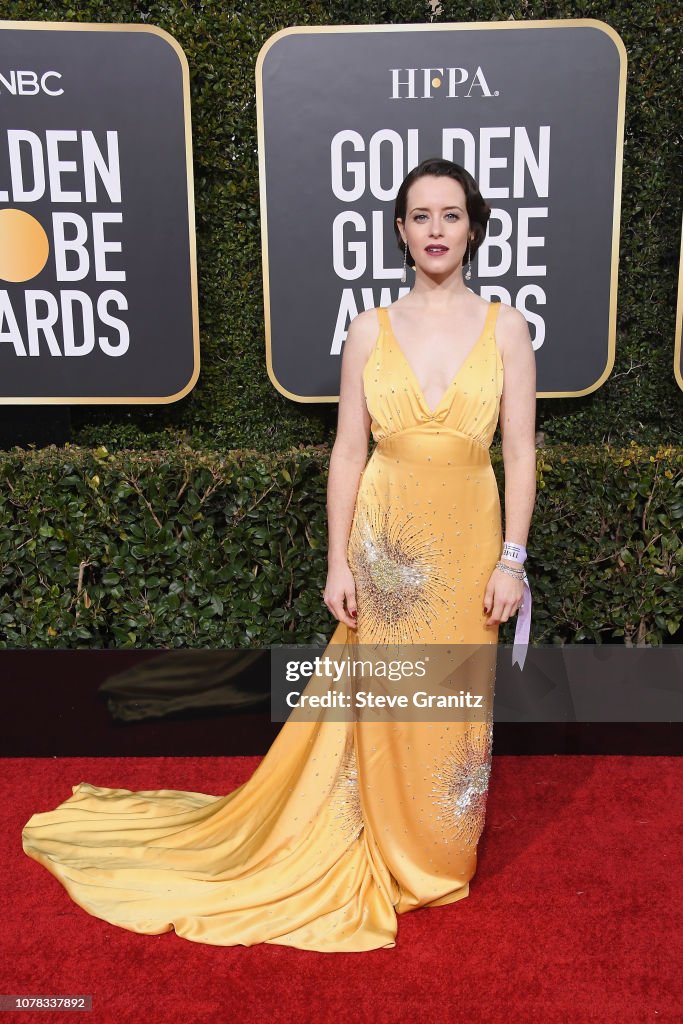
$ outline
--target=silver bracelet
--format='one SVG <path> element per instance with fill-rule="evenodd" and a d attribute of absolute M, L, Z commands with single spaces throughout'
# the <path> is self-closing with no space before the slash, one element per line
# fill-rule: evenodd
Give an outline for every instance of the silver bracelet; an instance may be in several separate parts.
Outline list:
<path fill-rule="evenodd" d="M 511 567 L 499 560 L 496 564 L 496 568 L 518 579 L 524 579 L 525 571 L 523 568 L 517 569 Z"/>

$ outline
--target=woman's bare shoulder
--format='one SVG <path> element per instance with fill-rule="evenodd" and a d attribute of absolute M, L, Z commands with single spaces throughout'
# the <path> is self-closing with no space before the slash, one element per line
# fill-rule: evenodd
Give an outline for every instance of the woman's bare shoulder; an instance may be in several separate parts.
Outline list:
<path fill-rule="evenodd" d="M 501 301 L 497 303 L 500 307 L 496 327 L 496 337 L 501 355 L 505 355 L 506 350 L 513 349 L 521 343 L 530 342 L 530 337 L 528 321 L 522 312 L 510 304 Z"/>
<path fill-rule="evenodd" d="M 496 326 L 496 339 L 501 356 L 505 359 L 506 355 L 513 356 L 522 349 L 527 349 L 532 353 L 533 349 L 528 328 L 528 321 L 521 310 L 504 302 L 499 302 L 500 309 Z"/>
<path fill-rule="evenodd" d="M 380 326 L 379 316 L 376 307 L 360 312 L 352 319 L 348 327 L 345 345 L 345 349 L 349 348 L 349 354 L 363 362 L 369 357 L 376 342 Z"/>
<path fill-rule="evenodd" d="M 379 325 L 379 307 L 361 311 L 352 319 L 350 326 L 354 324 L 358 325 L 358 330 L 375 330 Z"/>

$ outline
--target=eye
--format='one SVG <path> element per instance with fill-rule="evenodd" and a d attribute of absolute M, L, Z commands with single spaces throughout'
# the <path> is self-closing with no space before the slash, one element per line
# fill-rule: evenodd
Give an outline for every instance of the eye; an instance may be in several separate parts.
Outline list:
<path fill-rule="evenodd" d="M 427 215 L 423 213 L 419 213 L 412 218 L 417 222 L 421 218 Z M 445 216 L 454 218 L 459 219 L 458 214 L 454 212 L 450 212 Z"/>

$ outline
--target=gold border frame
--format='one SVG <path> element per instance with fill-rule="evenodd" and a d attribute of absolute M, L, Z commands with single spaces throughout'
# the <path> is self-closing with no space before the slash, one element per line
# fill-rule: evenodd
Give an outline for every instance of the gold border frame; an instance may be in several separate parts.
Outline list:
<path fill-rule="evenodd" d="M 609 36 L 614 43 L 620 58 L 615 153 L 614 195 L 612 233 L 612 257 L 608 333 L 608 353 L 607 364 L 601 376 L 589 387 L 576 391 L 559 391 L 537 392 L 537 397 L 578 397 L 591 393 L 603 385 L 614 365 L 616 348 L 616 321 L 623 155 L 627 58 L 625 46 L 620 36 L 610 25 L 597 19 L 579 18 L 518 21 L 459 22 L 412 24 L 315 26 L 295 26 L 282 29 L 270 36 L 260 49 L 255 66 L 256 86 L 258 163 L 259 169 L 263 282 L 264 288 L 264 312 L 267 373 L 275 389 L 288 398 L 301 403 L 339 402 L 339 395 L 315 396 L 298 396 L 280 385 L 273 371 L 268 262 L 264 123 L 263 108 L 262 69 L 266 54 L 279 39 L 287 35 L 321 33 L 430 31 L 592 27 Z"/>
<path fill-rule="evenodd" d="M 681 340 L 683 321 L 683 218 L 682 216 L 681 231 L 681 241 L 679 255 L 679 264 L 678 285 L 674 342 L 674 375 L 679 387 L 683 391 L 683 375 L 681 372 Z"/>
<path fill-rule="evenodd" d="M 179 391 L 169 396 L 153 396 L 55 397 L 8 397 L 0 395 L 0 405 L 26 405 L 139 404 L 166 405 L 181 399 L 193 389 L 199 377 L 200 364 L 199 327 L 193 166 L 189 73 L 189 67 L 186 55 L 178 42 L 171 34 L 156 26 L 124 23 L 114 24 L 55 22 L 0 20 L 0 31 L 7 29 L 32 30 L 130 32 L 144 32 L 156 35 L 165 40 L 176 53 L 181 67 L 183 94 L 188 210 L 189 247 L 194 366 L 189 382 Z"/>

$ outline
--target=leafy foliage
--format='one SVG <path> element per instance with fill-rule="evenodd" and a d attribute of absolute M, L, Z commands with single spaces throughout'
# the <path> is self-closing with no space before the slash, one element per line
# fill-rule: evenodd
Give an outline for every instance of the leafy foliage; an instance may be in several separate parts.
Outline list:
<path fill-rule="evenodd" d="M 326 448 L 312 446 L 271 454 L 236 450 L 227 455 L 199 452 L 181 445 L 172 451 L 141 452 L 54 446 L 37 451 L 16 449 L 0 457 L 0 648 L 93 648 L 260 647 L 273 644 L 326 642 L 335 624 L 320 597 L 326 578 Z M 660 643 L 681 628 L 680 574 L 683 507 L 683 466 L 676 450 L 664 447 L 654 454 L 633 444 L 628 449 L 556 447 L 538 452 L 533 554 L 527 565 L 534 597 L 533 640 L 548 643 L 578 642 Z M 501 641 L 511 642 L 515 619 L 501 627 Z M 499 452 L 492 459 L 497 476 L 503 476 Z M 557 558 L 558 550 L 571 551 L 571 558 Z"/>

